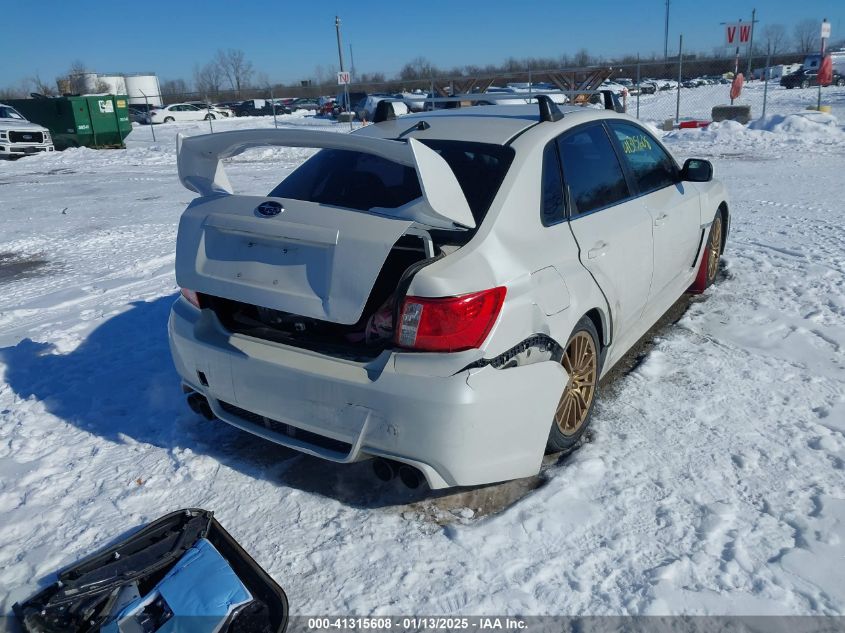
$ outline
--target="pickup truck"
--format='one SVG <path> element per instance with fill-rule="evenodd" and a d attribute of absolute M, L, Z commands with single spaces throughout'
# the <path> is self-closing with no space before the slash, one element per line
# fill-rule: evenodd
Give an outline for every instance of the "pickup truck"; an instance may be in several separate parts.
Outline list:
<path fill-rule="evenodd" d="M 46 128 L 26 120 L 24 116 L 10 106 L 0 103 L 0 158 L 17 158 L 26 155 L 44 151 L 51 152 L 55 150 L 50 133 Z"/>

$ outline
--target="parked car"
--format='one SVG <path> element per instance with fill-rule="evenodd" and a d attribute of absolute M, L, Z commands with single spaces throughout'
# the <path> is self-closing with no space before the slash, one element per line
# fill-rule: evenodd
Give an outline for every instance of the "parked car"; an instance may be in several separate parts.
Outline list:
<path fill-rule="evenodd" d="M 215 119 L 220 118 L 228 118 L 234 115 L 231 109 L 223 106 L 219 106 L 201 101 L 192 101 L 187 103 L 214 115 L 211 118 Z"/>
<path fill-rule="evenodd" d="M 625 91 L 629 88 L 624 85 L 614 81 L 610 80 L 606 80 L 601 83 L 599 90 L 609 90 L 619 97 L 621 97 L 624 91 Z"/>
<path fill-rule="evenodd" d="M 360 91 L 349 91 L 348 98 L 342 90 L 337 96 L 333 113 L 335 117 L 342 112 L 350 111 L 355 113 L 355 106 L 359 103 L 366 99 L 368 93 Z"/>
<path fill-rule="evenodd" d="M 147 115 L 147 123 L 157 124 L 164 123 L 169 123 L 177 121 L 198 121 L 212 119 L 216 118 L 215 113 L 209 112 L 206 108 L 201 109 L 194 105 L 187 103 L 179 103 L 151 109 Z"/>
<path fill-rule="evenodd" d="M 307 98 L 297 98 L 287 105 L 292 111 L 301 110 L 317 111 L 320 107 L 319 99 Z"/>
<path fill-rule="evenodd" d="M 147 111 L 142 110 L 135 107 L 127 107 L 128 114 L 130 121 L 135 123 L 144 124 L 148 123 L 148 115 Z"/>
<path fill-rule="evenodd" d="M 54 148 L 50 132 L 47 128 L 29 121 L 15 109 L 10 106 L 0 103 L 0 158 L 8 158 L 12 159 L 40 152 L 53 152 Z"/>
<path fill-rule="evenodd" d="M 225 101 L 223 102 L 219 102 L 213 105 L 218 108 L 227 110 L 231 112 L 234 117 L 234 108 L 243 102 L 241 101 Z"/>
<path fill-rule="evenodd" d="M 170 349 L 193 409 L 276 443 L 339 463 L 374 457 L 378 475 L 388 478 L 395 472 L 411 487 L 424 478 L 431 488 L 482 484 L 537 474 L 544 452 L 576 449 L 589 424 L 600 380 L 686 290 L 700 292 L 715 281 L 730 222 L 727 194 L 706 160 L 689 159 L 680 167 L 663 143 L 632 117 L 609 110 L 564 106 L 562 111 L 545 96 L 539 105 L 474 107 L 413 114 L 366 126 L 351 134 L 312 130 L 244 130 L 179 139 L 178 168 L 183 185 L 199 194 L 182 215 L 177 238 L 175 273 L 181 291 L 169 318 Z M 261 145 L 321 148 L 265 196 L 233 196 L 221 159 Z"/>
<path fill-rule="evenodd" d="M 818 86 L 818 76 L 817 71 L 813 70 L 812 71 L 801 68 L 795 72 L 781 77 L 779 84 L 787 89 L 800 88 L 808 88 L 812 86 Z M 831 85 L 840 86 L 845 86 L 845 76 L 834 71 Z"/>
<path fill-rule="evenodd" d="M 334 98 L 326 97 L 322 97 L 320 100 L 320 106 L 317 111 L 317 115 L 322 116 L 332 116 L 334 112 L 337 107 L 337 103 Z"/>
<path fill-rule="evenodd" d="M 643 80 L 639 86 L 641 94 L 655 94 L 658 89 L 656 82 L 649 80 Z"/>
<path fill-rule="evenodd" d="M 259 99 L 246 100 L 233 107 L 234 115 L 239 117 L 246 116 L 272 116 L 275 109 L 275 114 L 290 114 L 291 110 L 289 106 L 284 105 L 280 102 L 274 102 L 270 100 Z"/>

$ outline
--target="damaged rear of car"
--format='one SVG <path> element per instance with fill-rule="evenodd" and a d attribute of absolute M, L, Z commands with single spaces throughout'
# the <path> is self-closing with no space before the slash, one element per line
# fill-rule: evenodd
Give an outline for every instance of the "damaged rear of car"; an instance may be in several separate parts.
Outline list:
<path fill-rule="evenodd" d="M 169 326 L 172 353 L 193 409 L 282 445 L 341 463 L 378 456 L 411 469 L 407 482 L 421 475 L 432 488 L 478 484 L 536 474 L 565 375 L 560 363 L 552 361 L 554 341 L 541 340 L 531 347 L 542 351 L 549 362 L 531 363 L 514 373 L 498 371 L 505 362 L 516 359 L 521 350 L 486 350 L 510 289 L 483 259 L 461 257 L 480 230 L 513 161 L 515 151 L 505 144 L 433 138 L 424 134 L 383 138 L 372 135 L 292 130 L 253 130 L 179 139 L 179 171 L 183 184 L 201 195 L 188 206 L 180 222 L 175 273 L 183 295 L 173 306 Z M 234 196 L 219 160 L 265 144 L 322 149 L 264 197 Z M 537 395 L 522 398 L 529 388 Z"/>

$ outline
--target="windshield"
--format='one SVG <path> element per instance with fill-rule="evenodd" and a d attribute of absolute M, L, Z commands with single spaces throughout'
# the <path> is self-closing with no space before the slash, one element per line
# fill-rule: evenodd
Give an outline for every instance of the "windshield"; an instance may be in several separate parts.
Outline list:
<path fill-rule="evenodd" d="M 366 211 L 376 207 L 397 208 L 422 196 L 420 185 L 414 169 L 370 154 L 345 150 L 323 149 L 294 171 L 270 192 L 270 196 L 308 201 Z M 497 145 L 459 141 L 423 140 L 424 144 L 437 152 L 449 164 L 461 187 L 477 224 L 481 223 L 513 159 L 514 151 L 509 147 Z"/>
<path fill-rule="evenodd" d="M 6 119 L 27 120 L 23 116 L 14 109 L 8 106 L 0 106 L 0 119 Z"/>

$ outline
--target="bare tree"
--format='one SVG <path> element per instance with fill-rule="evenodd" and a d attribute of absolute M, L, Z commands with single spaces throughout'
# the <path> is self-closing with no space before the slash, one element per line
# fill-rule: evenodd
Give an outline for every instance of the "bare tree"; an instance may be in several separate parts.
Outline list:
<path fill-rule="evenodd" d="M 0 89 L 0 101 L 11 99 L 22 99 L 28 97 L 31 89 L 31 80 L 27 79 L 22 79 L 17 86 L 11 86 Z"/>
<path fill-rule="evenodd" d="M 245 54 L 242 50 L 234 49 L 230 49 L 224 52 L 221 48 L 217 53 L 215 60 L 217 64 L 228 81 L 232 89 L 236 91 L 239 97 L 242 88 L 248 88 L 254 71 L 252 63 L 246 60 Z"/>
<path fill-rule="evenodd" d="M 194 83 L 196 90 L 204 96 L 219 94 L 222 81 L 222 71 L 216 62 L 209 62 L 203 66 L 195 65 L 194 70 Z"/>
<path fill-rule="evenodd" d="M 782 24 L 768 24 L 763 30 L 763 42 L 771 45 L 771 55 L 777 55 L 785 52 L 788 48 L 788 37 L 786 29 Z"/>
<path fill-rule="evenodd" d="M 805 19 L 794 26 L 794 37 L 798 52 L 805 54 L 819 51 L 820 22 L 812 19 Z"/>
<path fill-rule="evenodd" d="M 576 54 L 573 61 L 575 66 L 586 66 L 591 65 L 592 59 L 589 53 L 586 49 L 582 48 Z"/>
<path fill-rule="evenodd" d="M 85 65 L 81 60 L 76 60 L 71 65 L 68 71 L 63 75 L 57 77 L 57 84 L 61 93 L 76 94 L 82 94 L 88 92 L 88 88 L 86 76 L 90 74 Z M 96 85 L 95 90 L 100 87 Z"/>
<path fill-rule="evenodd" d="M 168 102 L 176 97 L 182 98 L 185 94 L 189 92 L 189 87 L 186 81 L 182 79 L 168 79 L 161 82 L 161 95 L 164 97 L 169 97 Z"/>
<path fill-rule="evenodd" d="M 54 96 L 56 92 L 55 88 L 51 85 L 45 82 L 40 78 L 40 74 L 36 72 L 36 74 L 32 77 L 29 80 L 33 87 L 35 92 L 47 96 Z"/>
<path fill-rule="evenodd" d="M 378 72 L 374 72 L 372 73 L 363 73 L 360 77 L 359 81 L 362 83 L 384 83 L 386 80 L 384 73 Z"/>
<path fill-rule="evenodd" d="M 426 58 L 420 56 L 408 63 L 400 70 L 399 77 L 404 80 L 427 79 L 440 73 Z"/>

